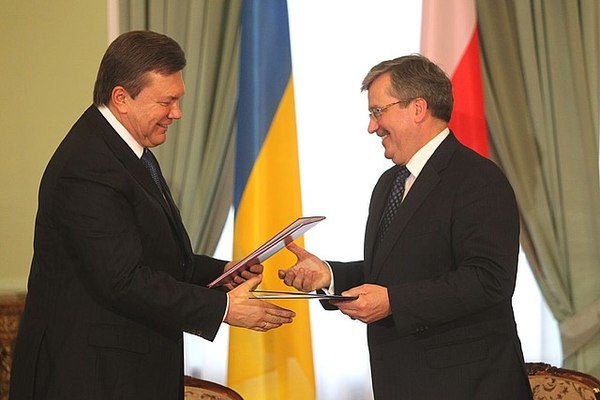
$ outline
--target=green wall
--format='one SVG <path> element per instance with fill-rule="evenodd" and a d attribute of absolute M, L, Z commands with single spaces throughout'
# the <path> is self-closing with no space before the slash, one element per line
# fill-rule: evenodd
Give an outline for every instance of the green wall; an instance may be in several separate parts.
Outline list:
<path fill-rule="evenodd" d="M 33 231 L 37 200 L 38 184 L 46 164 L 58 144 L 81 113 L 91 104 L 93 85 L 98 65 L 108 42 L 107 6 L 105 0 L 0 0 L 0 74 L 1 80 L 0 113 L 1 129 L 0 158 L 0 292 L 25 290 L 32 253 Z"/>

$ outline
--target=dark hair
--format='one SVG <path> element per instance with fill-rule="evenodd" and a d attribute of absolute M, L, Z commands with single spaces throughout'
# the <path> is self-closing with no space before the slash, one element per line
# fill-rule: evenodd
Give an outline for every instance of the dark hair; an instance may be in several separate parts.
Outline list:
<path fill-rule="evenodd" d="M 107 105 L 110 99 L 112 91 L 116 86 L 123 86 L 134 99 L 148 83 L 147 72 L 155 72 L 165 75 L 169 75 L 182 70 L 186 64 L 185 54 L 177 42 L 165 35 L 150 31 L 130 31 L 119 36 L 110 44 L 104 55 L 100 64 L 93 92 L 93 101 L 96 106 Z"/>
<path fill-rule="evenodd" d="M 361 90 L 368 90 L 374 80 L 385 73 L 390 73 L 392 85 L 390 94 L 400 100 L 406 101 L 421 97 L 426 100 L 433 116 L 449 123 L 453 108 L 452 84 L 446 73 L 438 66 L 425 57 L 419 54 L 413 54 L 382 62 L 372 68 L 363 80 Z"/>

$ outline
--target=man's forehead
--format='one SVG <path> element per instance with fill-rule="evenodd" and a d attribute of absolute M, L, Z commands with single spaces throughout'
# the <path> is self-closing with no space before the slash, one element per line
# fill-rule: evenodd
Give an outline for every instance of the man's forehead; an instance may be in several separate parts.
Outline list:
<path fill-rule="evenodd" d="M 391 90 L 391 81 L 382 76 L 377 77 L 369 87 L 367 91 L 369 101 L 374 101 L 381 98 L 390 99 L 388 98 L 393 97 Z"/>
<path fill-rule="evenodd" d="M 166 75 L 154 72 L 147 75 L 147 82 L 143 89 L 148 89 L 162 91 L 166 97 L 167 96 L 180 97 L 183 93 L 185 89 L 185 86 L 183 81 L 181 72 L 177 72 L 173 74 Z"/>

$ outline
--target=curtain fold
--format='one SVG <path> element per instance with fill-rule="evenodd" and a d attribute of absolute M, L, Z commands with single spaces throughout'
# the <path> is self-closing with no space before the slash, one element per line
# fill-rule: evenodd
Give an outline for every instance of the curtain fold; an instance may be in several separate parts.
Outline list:
<path fill-rule="evenodd" d="M 183 72 L 187 92 L 181 101 L 183 118 L 170 127 L 167 141 L 154 151 L 179 207 L 195 252 L 212 255 L 216 247 L 233 200 L 233 169 L 235 145 L 235 117 L 239 63 L 239 27 L 241 0 L 180 0 L 176 1 L 158 0 L 120 0 L 119 5 L 119 18 L 121 31 L 147 29 L 163 33 L 175 39 L 186 52 L 187 65 Z"/>
<path fill-rule="evenodd" d="M 599 130 L 598 99 L 600 5 L 594 0 L 545 1 L 541 0 L 477 0 L 486 106 L 492 149 L 515 189 L 522 219 L 521 242 L 548 304 L 559 322 L 565 366 L 600 376 L 600 190 L 598 168 L 598 134 Z"/>

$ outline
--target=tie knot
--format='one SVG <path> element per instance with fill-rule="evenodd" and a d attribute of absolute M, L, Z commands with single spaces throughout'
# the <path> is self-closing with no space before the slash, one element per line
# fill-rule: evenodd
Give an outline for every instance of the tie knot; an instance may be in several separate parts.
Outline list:
<path fill-rule="evenodd" d="M 149 151 L 146 147 L 143 151 L 143 153 L 141 159 L 145 161 L 146 162 L 151 160 L 150 149 Z"/>
<path fill-rule="evenodd" d="M 401 165 L 399 169 L 398 170 L 395 180 L 398 182 L 400 182 L 403 184 L 410 175 L 410 171 L 408 169 L 405 165 Z"/>

